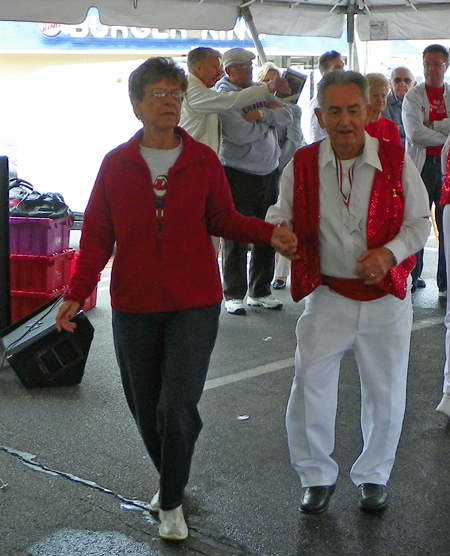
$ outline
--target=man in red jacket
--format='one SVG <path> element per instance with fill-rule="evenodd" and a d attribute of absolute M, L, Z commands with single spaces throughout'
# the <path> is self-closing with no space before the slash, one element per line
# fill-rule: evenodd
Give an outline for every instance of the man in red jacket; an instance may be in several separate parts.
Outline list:
<path fill-rule="evenodd" d="M 299 258 L 291 267 L 291 289 L 294 302 L 305 297 L 305 310 L 297 325 L 297 348 L 295 360 L 295 374 L 286 415 L 287 432 L 292 464 L 298 473 L 303 487 L 299 508 L 305 513 L 315 514 L 325 510 L 335 489 L 339 464 L 330 456 L 333 452 L 340 362 L 345 351 L 353 347 L 361 381 L 361 426 L 364 448 L 349 472 L 351 479 L 359 491 L 359 507 L 365 511 L 379 511 L 387 508 L 386 484 L 390 476 L 401 431 L 405 406 L 406 384 L 412 316 L 410 271 L 414 263 L 412 254 L 425 244 L 430 229 L 427 194 L 417 170 L 401 146 L 381 142 L 365 133 L 368 113 L 368 82 L 361 74 L 354 72 L 331 72 L 319 83 L 319 124 L 326 129 L 329 138 L 298 150 L 282 175 L 278 203 L 268 210 L 267 220 L 273 223 L 290 221 L 299 243 Z"/>

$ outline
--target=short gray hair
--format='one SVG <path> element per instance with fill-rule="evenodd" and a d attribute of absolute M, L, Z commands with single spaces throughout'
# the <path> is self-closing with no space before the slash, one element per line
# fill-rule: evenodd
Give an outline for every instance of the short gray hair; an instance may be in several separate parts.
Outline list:
<path fill-rule="evenodd" d="M 326 90 L 333 85 L 341 86 L 346 85 L 356 85 L 359 89 L 367 104 L 369 101 L 369 85 L 365 77 L 360 73 L 352 71 L 333 71 L 326 74 L 318 84 L 318 92 L 317 97 L 319 108 L 323 108 Z"/>
<path fill-rule="evenodd" d="M 390 76 L 390 79 L 393 79 L 396 72 L 399 71 L 407 72 L 413 81 L 415 81 L 415 78 L 413 72 L 408 68 L 403 66 L 399 66 L 392 69 Z"/>
<path fill-rule="evenodd" d="M 167 79 L 178 83 L 183 92 L 186 92 L 188 85 L 187 79 L 183 69 L 175 63 L 174 59 L 167 57 L 154 57 L 148 59 L 130 74 L 128 83 L 129 95 L 131 101 L 135 101 L 142 102 L 144 95 L 146 86 Z"/>
<path fill-rule="evenodd" d="M 187 66 L 189 71 L 192 72 L 194 69 L 196 64 L 203 62 L 208 58 L 212 56 L 220 58 L 222 57 L 221 53 L 217 50 L 213 49 L 209 47 L 198 47 L 188 52 L 187 59 Z"/>

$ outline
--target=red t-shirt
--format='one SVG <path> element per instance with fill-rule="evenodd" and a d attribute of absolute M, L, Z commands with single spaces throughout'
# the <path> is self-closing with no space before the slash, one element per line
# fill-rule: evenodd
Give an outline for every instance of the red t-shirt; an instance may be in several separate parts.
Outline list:
<path fill-rule="evenodd" d="M 437 121 L 441 121 L 447 117 L 446 109 L 444 99 L 444 86 L 437 88 L 432 88 L 425 85 L 426 92 L 430 106 L 429 117 L 429 122 Z M 426 156 L 440 157 L 442 148 L 442 146 L 433 146 L 431 147 L 427 147 L 426 152 Z"/>
<path fill-rule="evenodd" d="M 401 146 L 401 140 L 397 125 L 392 121 L 382 116 L 378 121 L 367 124 L 365 130 L 373 137 L 379 139 L 383 139 Z"/>

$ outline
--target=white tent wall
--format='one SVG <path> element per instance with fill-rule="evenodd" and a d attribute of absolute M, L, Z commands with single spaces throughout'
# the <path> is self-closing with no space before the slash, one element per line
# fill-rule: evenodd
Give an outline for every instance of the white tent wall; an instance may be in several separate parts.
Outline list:
<path fill-rule="evenodd" d="M 0 0 L 0 20 L 43 21 L 62 23 L 79 23 L 85 19 L 88 10 L 93 4 L 99 9 L 101 20 L 104 24 L 146 27 L 199 29 L 232 29 L 242 6 L 251 8 L 256 27 L 260 33 L 287 35 L 330 36 L 339 37 L 344 28 L 343 20 L 349 14 L 356 14 L 359 20 L 357 27 L 363 40 L 372 40 L 377 38 L 396 39 L 420 39 L 445 38 L 448 34 L 448 23 L 450 19 L 450 2 L 441 0 L 295 0 L 94 0 L 29 0 Z M 387 23 L 388 36 L 383 37 L 371 36 L 380 29 L 380 22 Z"/>

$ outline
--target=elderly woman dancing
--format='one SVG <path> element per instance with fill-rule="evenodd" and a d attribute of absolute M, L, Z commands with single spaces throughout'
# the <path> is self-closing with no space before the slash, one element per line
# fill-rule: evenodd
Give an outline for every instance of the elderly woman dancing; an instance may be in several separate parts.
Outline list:
<path fill-rule="evenodd" d="M 202 423 L 197 407 L 202 393 L 212 350 L 216 339 L 222 296 L 220 275 L 210 235 L 245 243 L 271 244 L 286 256 L 295 257 L 296 239 L 285 224 L 277 227 L 258 219 L 244 217 L 235 211 L 227 181 L 218 158 L 210 148 L 197 142 L 177 126 L 187 82 L 184 72 L 169 58 L 151 58 L 136 69 L 129 77 L 129 93 L 134 113 L 143 125 L 135 136 L 106 155 L 99 172 L 85 213 L 78 261 L 65 300 L 56 317 L 57 328 L 73 331 L 74 324 L 69 322 L 95 287 L 97 276 L 111 256 L 116 245 L 110 286 L 114 343 L 126 399 L 148 452 L 159 474 L 159 489 L 150 503 L 151 511 L 158 513 L 161 521 L 159 532 L 164 539 L 183 540 L 189 535 L 181 504 L 189 477 L 192 456 Z"/>

